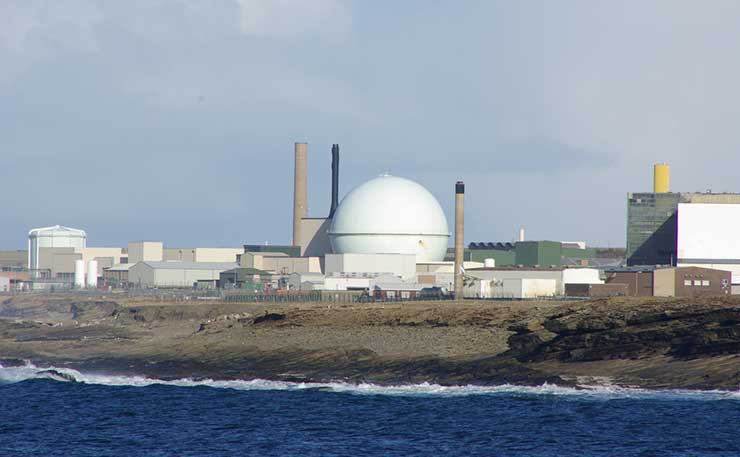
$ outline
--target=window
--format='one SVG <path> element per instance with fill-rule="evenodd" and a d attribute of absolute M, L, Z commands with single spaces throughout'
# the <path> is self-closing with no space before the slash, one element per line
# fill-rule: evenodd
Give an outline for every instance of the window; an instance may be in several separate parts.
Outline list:
<path fill-rule="evenodd" d="M 684 286 L 692 286 L 692 281 L 688 279 L 685 279 L 684 282 Z"/>
<path fill-rule="evenodd" d="M 701 286 L 705 287 L 709 287 L 710 285 L 710 281 L 708 280 L 702 280 L 701 282 Z"/>

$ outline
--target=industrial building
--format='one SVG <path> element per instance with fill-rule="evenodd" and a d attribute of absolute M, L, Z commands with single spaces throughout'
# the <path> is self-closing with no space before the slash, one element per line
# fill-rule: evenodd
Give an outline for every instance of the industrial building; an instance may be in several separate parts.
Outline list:
<path fill-rule="evenodd" d="M 474 298 L 528 298 L 550 296 L 564 296 L 566 284 L 600 284 L 604 282 L 600 275 L 600 270 L 593 268 L 545 267 L 538 268 L 532 267 L 501 267 L 485 268 L 469 269 L 465 271 L 467 296 Z"/>
<path fill-rule="evenodd" d="M 722 227 L 735 227 L 738 221 L 735 214 L 731 208 L 740 205 L 740 194 L 724 193 L 670 193 L 668 164 L 657 164 L 654 168 L 654 188 L 652 193 L 629 193 L 627 197 L 627 224 L 626 253 L 628 266 L 694 264 L 702 266 L 736 263 L 731 256 L 712 254 L 707 257 L 700 257 L 705 254 L 695 243 L 706 243 L 714 236 L 712 230 L 723 230 Z M 695 252 L 689 257 L 678 252 L 678 241 L 681 232 L 679 224 L 681 210 L 685 213 L 683 231 L 690 230 L 681 237 L 683 245 L 694 243 L 691 249 Z M 701 212 L 711 213 L 711 217 L 705 225 L 698 224 L 694 215 Z M 692 205 L 716 205 L 729 205 L 721 208 L 704 209 L 696 208 Z M 699 262 L 679 260 L 682 257 Z"/>
<path fill-rule="evenodd" d="M 731 286 L 731 272 L 722 270 L 697 267 L 674 267 L 642 266 L 608 270 L 606 274 L 606 284 L 618 284 L 626 286 L 626 296 L 687 297 L 727 295 L 732 293 Z"/>
<path fill-rule="evenodd" d="M 202 262 L 158 261 L 139 261 L 128 270 L 128 281 L 138 287 L 171 287 L 175 288 L 194 287 L 215 288 L 222 272 L 236 268 L 237 263 Z"/>

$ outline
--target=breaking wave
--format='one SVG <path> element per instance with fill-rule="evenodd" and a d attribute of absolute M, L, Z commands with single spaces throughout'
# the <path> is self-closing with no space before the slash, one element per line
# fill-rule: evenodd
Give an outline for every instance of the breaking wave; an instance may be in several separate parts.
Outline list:
<path fill-rule="evenodd" d="M 380 395 L 418 397 L 450 397 L 480 395 L 541 395 L 606 399 L 631 398 L 635 399 L 740 400 L 740 391 L 712 390 L 708 391 L 675 389 L 657 390 L 617 386 L 602 380 L 600 384 L 584 384 L 576 388 L 545 384 L 538 386 L 522 386 L 506 384 L 495 386 L 479 386 L 475 385 L 449 386 L 428 383 L 387 386 L 367 383 L 355 384 L 340 382 L 329 382 L 325 383 L 274 381 L 260 379 L 250 380 L 232 380 L 192 379 L 164 380 L 139 376 L 110 375 L 87 373 L 83 373 L 73 369 L 53 367 L 39 367 L 31 363 L 25 365 L 6 367 L 0 365 L 0 384 L 15 383 L 40 379 L 46 379 L 63 382 L 110 386 L 144 387 L 155 385 L 182 387 L 205 387 L 239 390 L 284 391 L 299 391 L 312 390 L 359 395 Z"/>

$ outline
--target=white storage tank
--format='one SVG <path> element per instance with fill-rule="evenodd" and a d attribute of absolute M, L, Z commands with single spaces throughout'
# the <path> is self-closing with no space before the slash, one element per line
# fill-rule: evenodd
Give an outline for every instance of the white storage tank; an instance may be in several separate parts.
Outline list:
<path fill-rule="evenodd" d="M 450 233 L 445 215 L 438 201 L 429 191 L 419 184 L 411 180 L 386 174 L 371 180 L 357 187 L 344 197 L 333 218 L 329 232 L 329 236 L 334 253 L 379 254 L 415 254 L 417 262 L 442 261 L 446 253 Z"/>
<path fill-rule="evenodd" d="M 95 260 L 90 260 L 87 265 L 87 288 L 97 288 L 98 280 L 98 262 Z"/>
<path fill-rule="evenodd" d="M 74 282 L 75 288 L 85 288 L 85 261 L 80 259 L 75 261 L 74 278 Z"/>
<path fill-rule="evenodd" d="M 75 248 L 75 251 L 79 252 L 86 247 L 86 234 L 84 230 L 56 225 L 49 227 L 37 228 L 29 231 L 28 242 L 29 267 L 34 277 L 38 269 L 39 259 L 39 249 L 46 247 L 70 247 Z"/>

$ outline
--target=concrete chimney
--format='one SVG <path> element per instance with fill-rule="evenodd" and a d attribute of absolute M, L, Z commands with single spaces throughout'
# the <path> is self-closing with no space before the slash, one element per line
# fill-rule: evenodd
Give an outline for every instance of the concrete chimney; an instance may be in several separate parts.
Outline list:
<path fill-rule="evenodd" d="M 464 250 L 464 197 L 465 187 L 463 181 L 458 181 L 455 186 L 455 241 L 454 264 L 454 292 L 456 300 L 462 300 L 464 296 L 463 289 L 463 272 Z"/>
<path fill-rule="evenodd" d="M 293 225 L 293 235 L 292 244 L 297 247 L 301 242 L 301 221 L 307 214 L 307 143 L 295 143 L 294 188 Z"/>
<path fill-rule="evenodd" d="M 332 144 L 332 161 L 331 165 L 332 171 L 332 188 L 331 203 L 329 216 L 330 220 L 333 217 L 338 206 L 339 201 L 339 144 Z"/>

